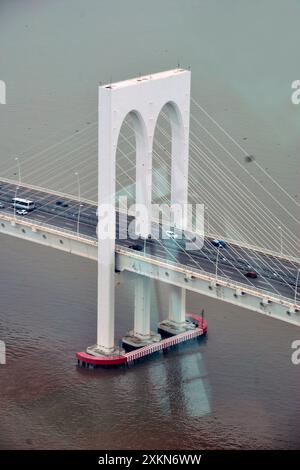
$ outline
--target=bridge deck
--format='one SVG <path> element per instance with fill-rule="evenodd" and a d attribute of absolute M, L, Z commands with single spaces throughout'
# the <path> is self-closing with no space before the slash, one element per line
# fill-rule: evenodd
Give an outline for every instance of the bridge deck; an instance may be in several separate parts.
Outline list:
<path fill-rule="evenodd" d="M 293 300 L 295 293 L 295 282 L 299 264 L 296 259 L 294 260 L 247 248 L 231 243 L 225 248 L 220 250 L 218 276 L 249 287 L 253 287 L 263 292 L 276 294 L 285 298 Z M 33 199 L 36 203 L 37 209 L 25 216 L 18 217 L 20 223 L 27 221 L 46 227 L 51 227 L 55 230 L 76 235 L 78 208 L 79 204 L 77 199 L 65 199 L 62 194 L 52 193 L 31 187 L 21 186 L 18 190 L 18 196 Z M 148 240 L 144 247 L 142 241 L 135 242 L 131 239 L 117 240 L 118 245 L 127 249 L 137 243 L 147 256 L 158 258 L 162 260 L 187 266 L 189 270 L 202 271 L 203 273 L 214 274 L 217 254 L 217 250 L 211 243 L 210 238 L 205 238 L 204 245 L 201 250 L 185 251 L 179 243 L 169 244 L 154 239 Z M 80 238 L 97 242 L 96 229 L 97 220 L 96 213 L 96 205 L 84 200 L 81 205 L 80 226 L 79 224 Z M 16 184 L 6 181 L 0 181 L 0 201 L 6 206 L 0 210 L 0 216 L 14 218 L 14 212 L 10 202 L 15 195 Z M 249 268 L 258 271 L 258 279 L 247 279 L 244 274 Z M 56 205 L 59 200 L 68 206 L 65 207 Z M 119 224 L 117 219 L 117 230 L 119 230 Z"/>

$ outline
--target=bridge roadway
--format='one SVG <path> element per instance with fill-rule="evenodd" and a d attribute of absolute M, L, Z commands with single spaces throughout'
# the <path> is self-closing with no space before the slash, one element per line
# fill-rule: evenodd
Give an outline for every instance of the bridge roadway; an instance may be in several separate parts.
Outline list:
<path fill-rule="evenodd" d="M 292 260 L 251 249 L 242 248 L 238 245 L 232 243 L 219 250 L 218 276 L 251 286 L 266 292 L 278 294 L 289 299 L 294 299 L 297 272 L 299 265 L 296 259 Z M 36 209 L 24 216 L 18 216 L 19 219 L 28 218 L 42 224 L 49 224 L 56 228 L 76 232 L 79 204 L 78 200 L 72 199 L 23 185 L 17 191 L 17 196 L 33 200 L 36 204 Z M 180 242 L 152 239 L 148 241 L 127 239 L 123 240 L 118 239 L 116 243 L 128 248 L 134 245 L 139 245 L 147 254 L 184 265 L 214 275 L 216 268 L 217 248 L 213 246 L 210 238 L 205 238 L 203 247 L 201 249 L 185 251 Z M 96 230 L 97 218 L 96 213 L 97 205 L 82 200 L 80 210 L 80 234 L 97 239 Z M 0 181 L 0 201 L 5 206 L 0 211 L 10 215 L 15 214 L 10 200 L 16 195 L 16 184 L 5 181 Z M 245 276 L 245 271 L 254 270 L 258 273 L 257 279 L 250 279 Z M 56 205 L 59 200 L 68 206 Z M 118 219 L 117 221 L 117 239 L 118 237 Z"/>

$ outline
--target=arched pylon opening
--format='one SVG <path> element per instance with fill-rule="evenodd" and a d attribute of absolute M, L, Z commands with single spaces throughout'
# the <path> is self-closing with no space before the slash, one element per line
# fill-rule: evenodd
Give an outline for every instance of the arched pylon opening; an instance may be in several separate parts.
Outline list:
<path fill-rule="evenodd" d="M 161 204 L 168 205 L 171 210 L 174 224 L 181 228 L 185 228 L 186 222 L 185 206 L 187 202 L 188 174 L 188 135 L 183 123 L 182 114 L 176 102 L 170 101 L 163 106 L 157 118 L 152 148 L 153 158 L 153 177 L 152 200 Z"/>
<path fill-rule="evenodd" d="M 135 133 L 132 122 L 132 115 L 130 112 L 125 118 L 120 129 L 120 130 L 116 152 L 116 204 L 120 197 L 126 197 L 130 205 L 134 204 L 136 199 L 136 139 Z"/>
<path fill-rule="evenodd" d="M 171 144 L 172 134 L 170 122 L 167 116 L 166 106 L 164 106 L 160 112 L 157 119 L 155 129 L 153 141 L 152 154 L 153 161 L 152 166 L 153 170 L 152 179 L 152 201 L 155 203 L 162 204 L 164 203 L 171 204 L 171 158 L 172 146 Z"/>

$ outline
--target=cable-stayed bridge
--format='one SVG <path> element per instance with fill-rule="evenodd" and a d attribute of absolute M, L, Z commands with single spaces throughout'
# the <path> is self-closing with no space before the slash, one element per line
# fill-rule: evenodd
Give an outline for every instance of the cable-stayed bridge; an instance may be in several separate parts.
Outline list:
<path fill-rule="evenodd" d="M 95 354 L 117 354 L 114 339 L 114 281 L 127 272 L 135 273 L 135 317 L 132 335 L 147 344 L 156 335 L 150 329 L 150 278 L 172 285 L 168 322 L 179 330 L 185 329 L 185 291 L 190 290 L 295 324 L 300 325 L 299 303 L 297 293 L 299 272 L 298 239 L 283 223 L 279 216 L 266 205 L 261 195 L 265 193 L 266 199 L 278 207 L 286 220 L 295 225 L 299 223 L 296 215 L 297 203 L 207 112 L 199 103 L 189 97 L 190 72 L 178 69 L 170 72 L 144 77 L 99 88 L 99 176 L 91 162 L 97 162 L 97 136 L 92 135 L 98 123 L 91 122 L 73 134 L 36 152 L 31 151 L 27 158 L 20 156 L 3 174 L 0 184 L 0 201 L 4 206 L 0 211 L 0 232 L 5 233 L 92 259 L 98 260 L 99 272 L 98 322 L 97 343 L 88 353 Z M 147 237 L 153 228 L 145 223 L 139 232 L 142 236 L 136 239 L 120 238 L 119 227 L 122 212 L 110 212 L 109 221 L 116 235 L 113 240 L 99 240 L 99 253 L 96 230 L 97 219 L 96 210 L 102 203 L 115 202 L 116 189 L 118 194 L 148 206 L 153 201 L 166 204 L 204 203 L 208 209 L 205 214 L 204 246 L 189 251 L 179 239 L 164 240 L 159 236 Z M 11 203 L 14 196 L 34 200 L 36 208 L 25 215 L 19 215 Z M 250 164 L 276 188 L 274 192 L 252 174 Z M 225 231 L 226 247 L 214 246 L 211 239 L 223 239 Z M 244 158 L 244 163 L 233 154 L 232 145 L 236 146 Z M 59 180 L 65 182 L 60 191 L 45 188 L 53 187 Z M 249 278 L 244 274 L 252 270 L 258 274 L 258 278 Z M 257 191 L 247 184 L 247 179 L 257 185 Z M 97 204 L 95 196 L 99 179 L 99 199 Z M 208 128 L 201 116 L 210 122 L 213 128 Z M 223 140 L 216 136 L 215 129 L 222 133 Z M 190 113 L 190 104 L 199 114 Z M 228 164 L 222 155 L 227 156 L 233 165 Z M 130 214 L 127 224 L 135 218 Z M 254 243 L 251 230 L 256 234 Z"/>

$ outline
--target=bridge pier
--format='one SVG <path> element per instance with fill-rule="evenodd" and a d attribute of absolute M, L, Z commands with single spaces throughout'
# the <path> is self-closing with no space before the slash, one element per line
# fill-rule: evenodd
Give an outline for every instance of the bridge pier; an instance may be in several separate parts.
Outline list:
<path fill-rule="evenodd" d="M 137 276 L 135 283 L 135 288 L 134 311 L 134 334 L 138 336 L 144 337 L 148 337 L 150 334 L 150 298 L 151 294 L 150 290 L 151 286 L 151 279 L 143 276 Z"/>
<path fill-rule="evenodd" d="M 98 248 L 98 284 L 97 315 L 97 344 L 91 346 L 87 348 L 87 353 L 96 356 L 117 356 L 125 352 L 116 346 L 115 348 L 115 256 L 114 252 L 115 246 L 115 240 L 107 238 L 101 241 L 101 249 Z"/>
<path fill-rule="evenodd" d="M 168 319 L 163 321 L 158 324 L 158 332 L 165 336 L 175 335 L 195 328 L 194 324 L 186 320 L 186 289 L 172 285 L 170 286 L 169 299 L 169 312 Z"/>
<path fill-rule="evenodd" d="M 179 325 L 185 323 L 186 305 L 186 289 L 179 287 L 175 286 L 171 286 L 169 296 L 169 320 Z"/>
<path fill-rule="evenodd" d="M 133 349 L 147 345 L 161 340 L 161 335 L 151 331 L 150 317 L 151 311 L 151 279 L 147 277 L 138 275 L 135 280 L 134 318 L 134 329 L 130 331 L 122 338 L 122 342 L 125 349 Z"/>

